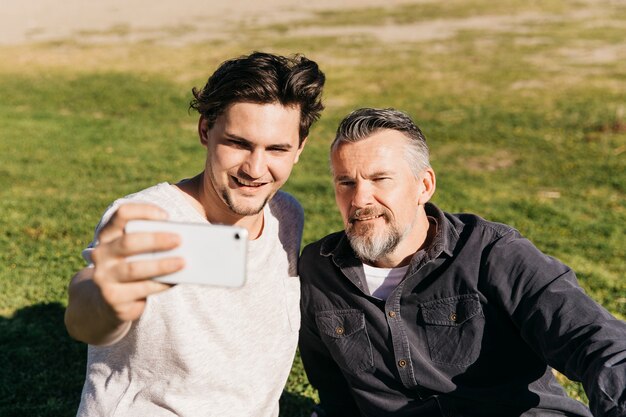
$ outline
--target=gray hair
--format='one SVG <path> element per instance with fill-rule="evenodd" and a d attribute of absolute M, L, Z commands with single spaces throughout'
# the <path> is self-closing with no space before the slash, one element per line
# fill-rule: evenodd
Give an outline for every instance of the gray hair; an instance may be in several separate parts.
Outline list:
<path fill-rule="evenodd" d="M 354 111 L 344 118 L 337 129 L 336 136 L 331 145 L 331 154 L 341 143 L 354 143 L 369 137 L 379 130 L 388 129 L 400 132 L 408 139 L 406 148 L 405 157 L 416 177 L 425 169 L 430 167 L 429 156 L 429 150 L 424 136 L 420 129 L 406 113 L 392 108 L 381 109 L 369 108 L 362 108 Z"/>

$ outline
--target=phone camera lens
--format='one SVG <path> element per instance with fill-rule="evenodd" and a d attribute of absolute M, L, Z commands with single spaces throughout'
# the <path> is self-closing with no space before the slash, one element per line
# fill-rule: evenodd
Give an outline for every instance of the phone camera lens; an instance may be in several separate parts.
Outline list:
<path fill-rule="evenodd" d="M 239 233 L 235 233 L 234 237 L 237 241 L 238 240 L 241 238 Z"/>

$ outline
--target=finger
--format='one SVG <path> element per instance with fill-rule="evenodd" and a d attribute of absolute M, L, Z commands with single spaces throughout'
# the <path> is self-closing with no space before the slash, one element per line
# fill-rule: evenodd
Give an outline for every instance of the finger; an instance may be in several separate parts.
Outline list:
<path fill-rule="evenodd" d="M 119 263 L 117 276 L 119 282 L 130 282 L 149 279 L 166 275 L 176 272 L 184 268 L 185 264 L 184 259 L 180 257 L 172 257 L 155 260 L 147 260 Z"/>
<path fill-rule="evenodd" d="M 136 301 L 116 306 L 116 308 L 114 311 L 115 317 L 124 322 L 130 321 L 134 321 L 141 317 L 145 308 L 146 302 L 145 298 L 142 300 Z"/>
<path fill-rule="evenodd" d="M 101 289 L 102 296 L 105 301 L 120 319 L 121 319 L 125 312 L 128 312 L 133 304 L 142 303 L 148 296 L 159 293 L 171 288 L 172 285 L 149 280 L 121 284 L 109 285 Z"/>
<path fill-rule="evenodd" d="M 167 290 L 174 286 L 173 284 L 168 284 L 151 281 L 144 281 L 142 282 L 118 285 L 126 296 L 132 299 L 131 301 L 119 303 L 113 306 L 112 307 L 117 318 L 123 321 L 133 321 L 138 319 L 143 313 L 146 303 L 147 297 Z"/>
<path fill-rule="evenodd" d="M 159 232 L 153 233 L 133 233 L 125 234 L 111 242 L 98 244 L 91 253 L 92 260 L 97 269 L 106 276 L 111 274 L 107 270 L 114 267 L 118 262 L 125 262 L 127 257 L 144 253 L 159 252 L 174 249 L 180 244 L 180 236 L 174 233 Z"/>
<path fill-rule="evenodd" d="M 133 220 L 166 220 L 168 216 L 167 212 L 155 205 L 142 203 L 128 203 L 120 206 L 107 223 L 100 231 L 98 238 L 101 242 L 107 242 L 117 238 L 124 233 L 124 229 L 128 221 Z"/>
<path fill-rule="evenodd" d="M 163 232 L 138 232 L 126 234 L 104 246 L 103 249 L 112 257 L 126 257 L 139 254 L 153 252 L 159 252 L 173 249 L 180 245 L 181 239 L 179 235 L 175 233 Z"/>

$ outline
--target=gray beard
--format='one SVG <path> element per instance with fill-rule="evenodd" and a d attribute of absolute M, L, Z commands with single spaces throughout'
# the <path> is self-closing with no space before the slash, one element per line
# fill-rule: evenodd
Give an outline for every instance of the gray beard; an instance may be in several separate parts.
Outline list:
<path fill-rule="evenodd" d="M 394 224 L 389 224 L 387 229 L 383 233 L 371 234 L 372 227 L 367 228 L 361 234 L 357 234 L 353 227 L 347 228 L 346 233 L 350 243 L 356 255 L 363 261 L 374 262 L 386 256 L 394 251 L 404 236 Z"/>

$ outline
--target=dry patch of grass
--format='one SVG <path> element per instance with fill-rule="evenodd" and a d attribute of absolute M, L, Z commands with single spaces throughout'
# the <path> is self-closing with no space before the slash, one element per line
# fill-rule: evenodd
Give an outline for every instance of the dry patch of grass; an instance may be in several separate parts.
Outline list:
<path fill-rule="evenodd" d="M 490 155 L 482 155 L 468 158 L 462 161 L 463 166 L 470 171 L 477 172 L 485 172 L 483 171 L 492 172 L 508 168 L 514 165 L 516 159 L 508 150 L 497 150 Z"/>

